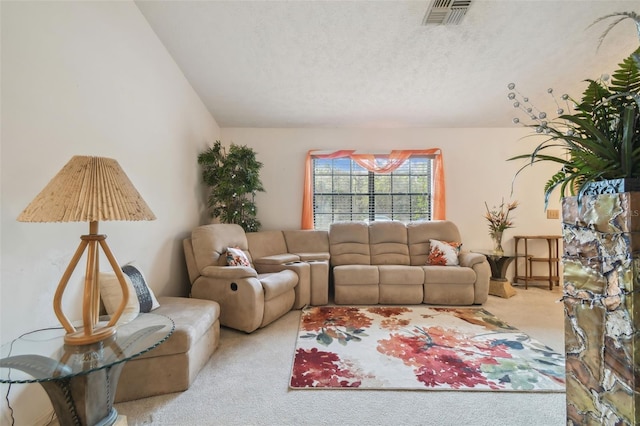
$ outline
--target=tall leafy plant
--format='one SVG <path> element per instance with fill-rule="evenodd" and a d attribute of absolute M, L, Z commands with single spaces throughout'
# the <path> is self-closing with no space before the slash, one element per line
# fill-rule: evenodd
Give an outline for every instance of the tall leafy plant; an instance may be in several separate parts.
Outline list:
<path fill-rule="evenodd" d="M 582 195 L 589 183 L 602 180 L 640 177 L 640 47 L 623 61 L 609 78 L 601 78 L 597 80 L 587 80 L 588 85 L 580 100 L 575 100 L 564 94 L 562 98 L 573 105 L 573 114 L 561 114 L 552 122 L 546 122 L 546 115 L 530 115 L 535 124 L 526 125 L 535 129 L 535 135 L 544 135 L 548 137 L 530 153 L 516 156 L 509 160 L 525 159 L 529 160 L 517 173 L 538 162 L 554 162 L 560 166 L 560 170 L 547 181 L 544 188 L 546 206 L 550 194 L 559 187 L 561 195 Z M 599 20 L 614 16 L 623 16 L 603 34 L 603 38 L 612 27 L 623 19 L 631 18 L 640 24 L 640 17 L 634 13 L 625 13 L 605 16 Z M 513 102 L 515 107 L 522 107 L 517 99 Z M 515 96 L 514 92 L 509 92 L 509 98 L 513 100 Z M 510 84 L 509 89 L 514 90 L 515 85 Z M 556 154 L 559 147 L 561 154 Z"/>
<path fill-rule="evenodd" d="M 204 183 L 209 187 L 208 206 L 212 217 L 218 218 L 221 223 L 231 223 L 241 225 L 245 231 L 250 232 L 259 231 L 261 224 L 257 217 L 257 211 L 255 203 L 255 196 L 257 192 L 265 192 L 260 177 L 260 171 L 263 164 L 257 160 L 253 149 L 231 143 L 228 152 L 218 140 L 213 146 L 198 155 L 198 162 L 202 167 L 202 175 Z"/>

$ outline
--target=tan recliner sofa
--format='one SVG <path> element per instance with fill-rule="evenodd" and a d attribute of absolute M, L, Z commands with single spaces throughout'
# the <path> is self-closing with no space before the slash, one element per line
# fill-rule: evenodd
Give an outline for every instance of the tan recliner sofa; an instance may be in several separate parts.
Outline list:
<path fill-rule="evenodd" d="M 295 301 L 304 296 L 296 295 L 299 279 L 297 273 L 290 269 L 260 273 L 256 270 L 252 261 L 245 232 L 238 224 L 212 224 L 198 227 L 192 231 L 191 238 L 184 239 L 184 248 L 191 285 L 191 297 L 216 301 L 220 306 L 220 321 L 221 325 L 250 333 L 273 322 L 292 309 Z M 251 262 L 251 266 L 227 266 L 226 252 L 228 247 L 241 249 Z"/>
<path fill-rule="evenodd" d="M 329 241 L 327 232 L 310 230 L 268 231 L 245 233 L 240 226 L 231 224 L 212 224 L 198 227 L 192 231 L 191 237 L 184 240 L 184 249 L 191 286 L 191 297 L 217 301 L 221 306 L 220 321 L 221 325 L 247 332 L 266 326 L 292 309 L 300 309 L 308 305 L 320 305 L 328 303 L 329 291 Z M 228 247 L 241 248 L 251 263 L 250 267 L 228 266 L 225 255 Z"/>
<path fill-rule="evenodd" d="M 393 221 L 370 222 L 341 222 L 332 224 L 329 231 L 330 255 L 334 281 L 334 300 L 336 304 L 415 304 L 462 305 L 481 304 L 487 301 L 491 271 L 485 256 L 463 250 L 458 254 L 459 266 L 427 265 L 431 239 L 450 242 L 461 242 L 461 237 L 456 225 L 449 221 L 430 221 L 405 223 Z"/>

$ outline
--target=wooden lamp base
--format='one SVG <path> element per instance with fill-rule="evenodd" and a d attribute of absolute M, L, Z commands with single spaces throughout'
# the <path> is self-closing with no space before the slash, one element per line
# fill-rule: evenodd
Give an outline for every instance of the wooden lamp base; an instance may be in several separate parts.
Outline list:
<path fill-rule="evenodd" d="M 106 235 L 98 235 L 98 221 L 90 222 L 90 234 L 81 236 L 81 242 L 70 263 L 64 273 L 54 295 L 53 305 L 56 316 L 66 331 L 65 343 L 69 345 L 85 345 L 102 341 L 116 334 L 116 329 L 115 325 L 122 314 L 127 304 L 129 296 L 129 291 L 122 271 L 106 242 Z M 100 290 L 98 278 L 99 270 L 99 253 L 98 246 L 102 249 L 117 277 L 122 291 L 123 297 L 122 301 L 116 312 L 111 317 L 108 323 L 99 322 Z M 74 327 L 62 310 L 62 299 L 64 291 L 73 272 L 82 256 L 88 248 L 88 253 L 83 295 L 82 320 L 83 327 L 78 330 Z"/>
<path fill-rule="evenodd" d="M 64 337 L 65 344 L 77 346 L 78 345 L 87 345 L 108 339 L 110 337 L 115 335 L 117 330 L 115 326 L 105 326 L 101 327 L 95 327 L 87 336 L 83 328 L 75 332 L 67 333 Z"/>

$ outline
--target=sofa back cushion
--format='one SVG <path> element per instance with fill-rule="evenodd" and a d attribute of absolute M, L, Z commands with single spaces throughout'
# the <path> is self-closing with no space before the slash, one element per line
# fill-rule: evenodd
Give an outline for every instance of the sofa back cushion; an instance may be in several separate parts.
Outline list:
<path fill-rule="evenodd" d="M 213 265 L 222 266 L 227 266 L 226 252 L 228 247 L 239 248 L 248 254 L 248 245 L 245 233 L 241 226 L 234 224 L 211 224 L 209 225 L 199 226 L 192 231 L 191 240 L 195 262 L 198 271 L 202 271 L 205 267 Z"/>
<path fill-rule="evenodd" d="M 371 265 L 409 265 L 410 261 L 408 244 L 407 229 L 405 223 L 394 221 L 375 221 L 369 224 L 369 237 L 371 260 Z"/>
<path fill-rule="evenodd" d="M 279 255 L 288 253 L 284 237 L 282 231 L 270 231 L 250 232 L 246 234 L 250 253 L 254 260 L 271 256 Z"/>
<path fill-rule="evenodd" d="M 407 232 L 410 260 L 410 265 L 425 265 L 430 251 L 430 240 L 433 239 L 448 242 L 461 242 L 460 232 L 456 226 L 452 221 L 428 221 L 412 222 L 407 225 Z"/>
<path fill-rule="evenodd" d="M 323 230 L 285 230 L 283 233 L 288 251 L 289 253 L 293 253 L 299 255 L 301 260 L 329 260 L 329 245 L 328 232 Z"/>
<path fill-rule="evenodd" d="M 330 225 L 329 236 L 331 266 L 350 265 L 356 264 L 363 265 L 370 265 L 369 229 L 367 222 L 335 222 Z"/>

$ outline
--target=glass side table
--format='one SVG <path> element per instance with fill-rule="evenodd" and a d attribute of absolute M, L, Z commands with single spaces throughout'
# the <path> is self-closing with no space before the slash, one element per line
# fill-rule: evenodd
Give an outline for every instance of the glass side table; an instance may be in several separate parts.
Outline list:
<path fill-rule="evenodd" d="M 148 313 L 141 314 L 131 322 L 119 326 L 115 335 L 103 341 L 88 345 L 75 346 L 63 344 L 65 332 L 62 328 L 38 330 L 28 333 L 0 347 L 0 382 L 16 384 L 27 383 L 39 383 L 48 394 L 60 425 L 105 426 L 114 424 L 118 416 L 113 403 L 120 373 L 126 362 L 154 348 L 163 342 L 173 333 L 174 323 L 169 317 Z"/>
<path fill-rule="evenodd" d="M 500 297 L 507 298 L 514 296 L 516 292 L 506 277 L 507 267 L 518 257 L 524 256 L 518 254 L 512 255 L 502 254 L 504 255 L 498 255 L 489 250 L 472 250 L 472 252 L 483 254 L 486 258 L 491 268 L 491 273 L 489 294 Z"/>

